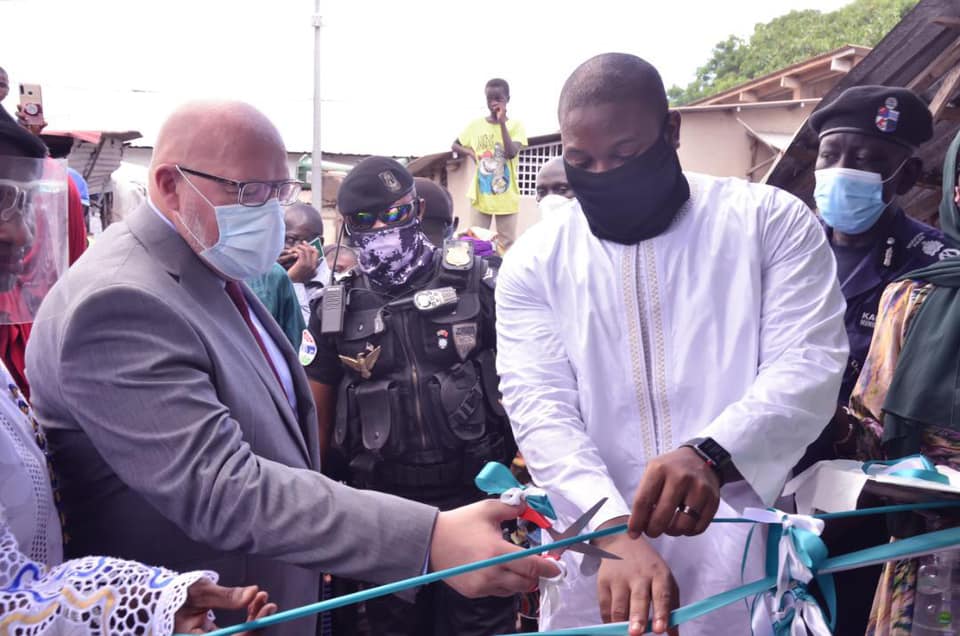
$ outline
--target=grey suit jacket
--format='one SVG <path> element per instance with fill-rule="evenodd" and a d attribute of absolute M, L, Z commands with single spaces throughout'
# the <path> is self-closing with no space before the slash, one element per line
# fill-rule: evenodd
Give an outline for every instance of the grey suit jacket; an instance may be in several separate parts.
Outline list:
<path fill-rule="evenodd" d="M 419 574 L 426 560 L 436 509 L 375 492 L 352 490 L 319 474 L 317 419 L 306 376 L 284 334 L 254 295 L 245 289 L 247 301 L 280 348 L 292 372 L 299 412 L 294 413 L 264 356 L 219 279 L 155 211 L 144 205 L 122 222 L 110 227 L 56 285 L 46 298 L 37 316 L 27 351 L 27 368 L 36 414 L 46 430 L 54 464 L 61 480 L 69 555 L 110 555 L 178 569 L 210 569 L 219 571 L 223 585 L 257 584 L 268 590 L 282 609 L 318 601 L 321 570 L 377 583 Z M 299 621 L 271 630 L 270 634 L 311 634 L 314 626 Z"/>

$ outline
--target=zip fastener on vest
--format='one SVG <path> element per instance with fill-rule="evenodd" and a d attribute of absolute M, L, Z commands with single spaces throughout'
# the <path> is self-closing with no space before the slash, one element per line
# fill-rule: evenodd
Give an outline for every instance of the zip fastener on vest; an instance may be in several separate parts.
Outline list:
<path fill-rule="evenodd" d="M 409 335 L 407 315 L 405 311 L 401 311 L 396 314 L 401 319 L 401 336 L 400 340 L 411 371 L 412 387 L 417 425 L 420 434 L 422 450 L 427 450 L 427 443 L 420 392 L 419 374 L 416 363 L 415 358 L 412 354 L 413 348 L 408 338 Z"/>

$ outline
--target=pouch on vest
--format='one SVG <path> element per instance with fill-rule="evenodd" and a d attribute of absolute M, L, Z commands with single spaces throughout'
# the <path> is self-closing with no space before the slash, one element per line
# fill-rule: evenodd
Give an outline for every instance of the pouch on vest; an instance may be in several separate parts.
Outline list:
<path fill-rule="evenodd" d="M 430 384 L 430 393 L 435 407 L 445 419 L 449 429 L 458 439 L 468 442 L 482 438 L 486 431 L 486 416 L 481 379 L 474 364 L 469 362 L 456 365 L 447 371 L 439 373 Z"/>
<path fill-rule="evenodd" d="M 394 424 L 393 419 L 399 411 L 398 391 L 394 382 L 388 380 L 363 382 L 355 388 L 356 403 L 358 408 L 362 434 L 363 445 L 367 450 L 377 451 L 383 448 L 388 441 Z"/>
<path fill-rule="evenodd" d="M 338 393 L 333 441 L 337 447 L 344 450 L 348 450 L 347 443 L 348 438 L 353 444 L 357 439 L 359 421 L 355 395 L 356 389 L 350 382 L 345 380 L 341 383 Z"/>
<path fill-rule="evenodd" d="M 476 358 L 476 361 L 479 366 L 483 385 L 483 390 L 486 397 L 488 405 L 494 415 L 498 417 L 506 417 L 506 412 L 501 402 L 502 396 L 499 390 L 499 377 L 497 373 L 495 355 L 494 350 L 488 349 L 479 354 Z"/>

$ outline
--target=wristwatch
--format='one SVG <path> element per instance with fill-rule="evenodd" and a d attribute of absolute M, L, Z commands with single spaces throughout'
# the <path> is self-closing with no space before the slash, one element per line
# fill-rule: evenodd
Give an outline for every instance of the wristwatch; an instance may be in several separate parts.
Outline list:
<path fill-rule="evenodd" d="M 681 447 L 689 447 L 701 457 L 719 477 L 721 485 L 743 479 L 732 461 L 731 455 L 718 443 L 709 437 L 694 438 L 682 444 Z"/>

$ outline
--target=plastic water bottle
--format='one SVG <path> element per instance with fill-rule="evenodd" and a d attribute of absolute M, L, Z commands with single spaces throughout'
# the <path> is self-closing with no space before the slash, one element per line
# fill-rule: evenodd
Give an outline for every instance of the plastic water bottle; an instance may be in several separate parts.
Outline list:
<path fill-rule="evenodd" d="M 935 554 L 918 568 L 912 636 L 960 636 L 960 559 L 957 551 L 950 551 Z"/>

